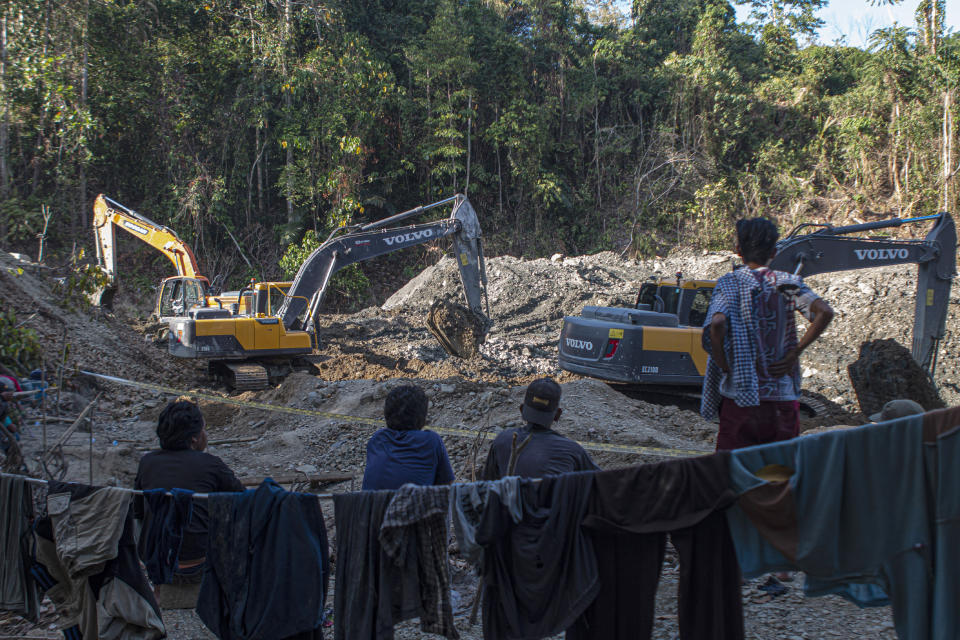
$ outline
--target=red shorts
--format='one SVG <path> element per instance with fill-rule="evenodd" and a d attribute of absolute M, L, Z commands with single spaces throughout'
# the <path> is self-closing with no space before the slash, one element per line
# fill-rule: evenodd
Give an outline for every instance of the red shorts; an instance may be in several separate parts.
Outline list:
<path fill-rule="evenodd" d="M 741 407 L 729 398 L 722 398 L 719 414 L 719 428 L 716 450 L 730 450 L 790 439 L 799 436 L 799 403 L 795 401 L 761 401 L 759 406 Z"/>

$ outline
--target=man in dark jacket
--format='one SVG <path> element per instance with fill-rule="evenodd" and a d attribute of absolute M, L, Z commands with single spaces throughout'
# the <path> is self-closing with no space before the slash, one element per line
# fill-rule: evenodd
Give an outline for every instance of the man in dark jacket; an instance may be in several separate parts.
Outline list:
<path fill-rule="evenodd" d="M 597 470 L 597 466 L 579 444 L 551 428 L 552 424 L 561 417 L 562 410 L 559 406 L 562 391 L 560 385 L 550 378 L 534 380 L 528 387 L 520 411 L 527 424 L 523 427 L 506 429 L 499 434 L 492 444 L 485 464 L 483 480 L 496 480 L 510 474 L 525 477 L 539 477 L 576 471 Z M 511 454 L 516 448 L 515 467 L 510 469 Z"/>
<path fill-rule="evenodd" d="M 419 485 L 452 484 L 454 476 L 445 447 L 439 435 L 434 432 L 424 430 L 429 402 L 423 390 L 413 385 L 403 385 L 390 390 L 385 401 L 384 412 L 387 427 L 376 432 L 367 443 L 367 455 L 362 490 L 395 490 L 408 483 Z"/>
<path fill-rule="evenodd" d="M 143 490 L 176 488 L 205 493 L 243 491 L 244 487 L 229 467 L 218 457 L 204 451 L 208 440 L 203 416 L 197 404 L 185 399 L 179 399 L 167 405 L 159 416 L 157 431 L 161 449 L 144 454 L 140 462 L 134 488 Z M 201 568 L 205 558 L 208 530 L 208 514 L 204 500 L 194 500 L 189 524 L 184 529 L 174 583 L 196 585 L 192 596 L 194 603 L 186 603 L 189 609 L 193 607 L 202 574 Z M 145 509 L 142 497 L 134 502 L 135 517 L 144 521 L 143 531 L 149 531 L 153 513 Z M 138 546 L 140 556 L 145 560 L 159 551 L 152 548 L 149 536 L 141 535 Z M 179 608 L 162 602 L 163 608 Z M 158 600 L 162 595 L 158 589 Z"/>

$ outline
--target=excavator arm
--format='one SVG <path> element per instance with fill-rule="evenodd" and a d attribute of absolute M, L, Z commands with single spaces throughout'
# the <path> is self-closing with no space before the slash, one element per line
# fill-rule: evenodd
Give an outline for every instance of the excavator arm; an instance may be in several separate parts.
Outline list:
<path fill-rule="evenodd" d="M 903 219 L 898 218 L 861 224 L 837 227 L 826 226 L 814 232 L 797 235 L 796 230 L 778 243 L 776 255 L 770 263 L 771 268 L 806 276 L 830 272 L 903 264 L 918 264 L 918 275 L 912 348 L 913 358 L 932 373 L 936 365 L 937 346 L 944 335 L 952 279 L 956 274 L 956 227 L 952 217 L 946 212 L 937 215 Z M 881 238 L 850 237 L 849 234 L 899 226 L 929 220 L 936 221 L 933 227 L 923 240 L 900 240 Z"/>
<path fill-rule="evenodd" d="M 96 240 L 96 250 L 98 262 L 109 278 L 109 285 L 100 295 L 102 301 L 105 295 L 114 291 L 117 271 L 117 262 L 115 229 L 120 228 L 159 251 L 172 262 L 179 276 L 197 279 L 208 285 L 207 279 L 200 274 L 197 260 L 191 249 L 172 229 L 159 224 L 101 194 L 95 199 L 93 223 Z"/>
<path fill-rule="evenodd" d="M 475 210 L 465 196 L 458 195 L 361 226 L 337 230 L 302 263 L 278 314 L 286 329 L 312 331 L 314 319 L 334 274 L 346 266 L 445 237 L 451 237 L 468 306 L 474 314 L 484 317 L 483 299 L 487 283 L 481 244 L 481 230 Z M 432 222 L 401 227 L 389 227 L 399 221 L 419 215 L 428 210 L 450 203 L 454 206 L 449 218 Z"/>

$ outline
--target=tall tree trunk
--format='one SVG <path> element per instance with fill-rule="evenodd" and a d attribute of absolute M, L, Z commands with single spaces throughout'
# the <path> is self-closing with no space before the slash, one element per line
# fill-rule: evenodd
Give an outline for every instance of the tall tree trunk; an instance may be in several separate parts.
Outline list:
<path fill-rule="evenodd" d="M 294 159 L 293 154 L 293 146 L 289 140 L 286 149 L 286 157 L 285 161 L 287 174 L 286 192 L 287 223 L 292 229 L 297 222 L 292 199 L 294 187 L 293 172 Z M 288 44 L 291 30 L 292 10 L 292 0 L 285 0 L 284 6 L 283 47 L 282 54 L 282 69 L 285 81 L 288 79 L 288 71 L 286 61 Z M 284 90 L 284 104 L 289 118 L 292 108 L 292 98 L 290 90 Z"/>
<path fill-rule="evenodd" d="M 9 115 L 8 100 L 6 90 L 7 53 L 7 17 L 5 13 L 0 18 L 0 198 L 6 199 L 9 194 L 9 184 L 8 180 L 9 174 L 8 161 Z M 5 236 L 5 227 L 0 229 L 0 236 Z M 4 224 L 1 219 L 0 224 Z"/>
<path fill-rule="evenodd" d="M 472 92 L 468 96 L 468 111 L 467 134 L 467 147 L 466 170 L 464 193 L 465 196 L 468 196 L 470 179 L 471 161 L 471 139 L 472 117 Z"/>
<path fill-rule="evenodd" d="M 89 15 L 89 0 L 85 0 L 82 30 L 82 61 L 80 107 L 81 112 L 85 114 L 87 107 L 88 81 L 88 37 Z M 89 225 L 87 201 L 87 146 L 85 142 L 81 145 L 80 163 L 79 188 L 78 194 L 81 219 L 81 228 L 86 229 Z"/>
<path fill-rule="evenodd" d="M 0 19 L 0 199 L 4 200 L 9 196 L 8 167 L 8 155 L 9 117 L 8 100 L 6 92 L 7 33 L 7 18 L 5 12 Z M 8 228 L 5 216 L 0 216 L 0 240 L 5 240 Z"/>
<path fill-rule="evenodd" d="M 957 171 L 952 168 L 953 160 L 953 119 L 952 110 L 954 89 L 949 88 L 944 91 L 943 100 L 942 141 L 942 161 L 943 191 L 942 210 L 947 211 L 951 203 L 949 197 L 951 181 Z"/>

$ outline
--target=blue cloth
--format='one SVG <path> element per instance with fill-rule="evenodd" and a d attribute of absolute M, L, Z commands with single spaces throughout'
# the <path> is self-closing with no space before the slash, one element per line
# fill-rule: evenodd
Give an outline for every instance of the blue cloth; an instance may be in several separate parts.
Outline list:
<path fill-rule="evenodd" d="M 719 312 L 726 316 L 728 329 L 722 347 L 732 372 L 724 375 L 710 354 L 703 384 L 700 415 L 709 420 L 717 420 L 722 397 L 721 386 L 726 386 L 731 397 L 739 407 L 758 406 L 761 401 L 757 363 L 766 361 L 760 341 L 761 332 L 757 318 L 757 302 L 766 287 L 772 286 L 770 282 L 776 282 L 776 290 L 784 299 L 783 313 L 791 314 L 798 310 L 810 319 L 809 305 L 818 297 L 803 283 L 802 278 L 785 272 L 773 271 L 774 278 L 758 278 L 749 267 L 741 267 L 718 278 L 704 322 L 701 338 L 702 345 L 708 354 L 713 353 L 709 328 L 714 315 Z M 801 385 L 799 363 L 790 374 L 795 391 L 798 395 Z M 790 322 L 792 335 L 785 336 L 787 346 L 796 344 L 795 329 Z"/>
<path fill-rule="evenodd" d="M 395 490 L 408 483 L 419 485 L 447 484 L 453 482 L 454 476 L 445 447 L 439 435 L 432 431 L 418 430 L 399 430 L 384 428 L 377 431 L 369 440 L 366 449 L 367 455 L 362 490 Z"/>
<path fill-rule="evenodd" d="M 796 506 L 796 558 L 792 561 L 761 536 L 739 508 L 728 510 L 727 515 L 743 573 L 750 576 L 781 569 L 799 569 L 807 574 L 805 593 L 810 596 L 837 593 L 861 606 L 892 604 L 896 630 L 901 639 L 929 638 L 932 599 L 931 560 L 932 535 L 923 441 L 923 416 L 912 416 L 898 420 L 737 450 L 731 453 L 731 480 L 739 494 L 765 483 L 755 473 L 767 465 L 780 464 L 795 470 L 788 483 Z"/>
<path fill-rule="evenodd" d="M 316 495 L 287 492 L 268 477 L 257 489 L 241 493 L 213 494 L 208 498 L 209 528 L 207 559 L 196 611 L 204 623 L 220 640 L 275 640 L 315 632 L 313 637 L 320 637 L 329 573 L 328 545 L 322 511 Z"/>
<path fill-rule="evenodd" d="M 185 527 L 190 523 L 193 512 L 193 491 L 175 488 L 169 491 L 172 495 L 168 497 L 166 489 L 151 489 L 143 492 L 145 502 L 152 515 L 141 535 L 141 539 L 147 538 L 141 546 L 149 552 L 142 559 L 146 567 L 149 578 L 153 584 L 170 584 L 176 571 Z"/>
<path fill-rule="evenodd" d="M 933 615 L 933 639 L 938 640 L 953 640 L 960 637 L 960 612 L 957 607 L 960 600 L 960 463 L 960 426 L 940 435 L 934 444 L 927 444 L 928 457 L 936 479 L 935 510 L 935 533 L 936 537 Z M 956 414 L 958 409 L 947 410 Z"/>

